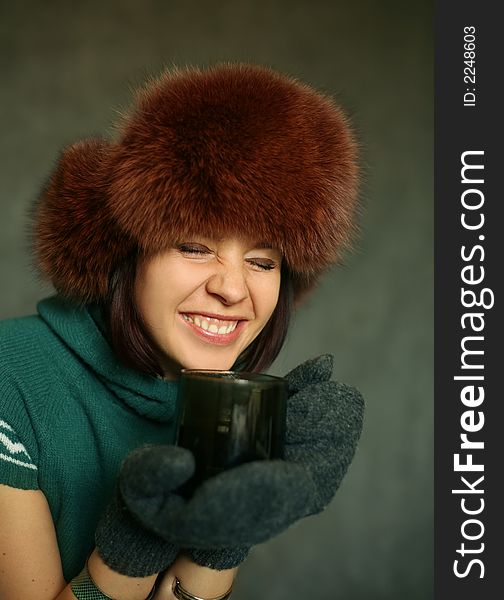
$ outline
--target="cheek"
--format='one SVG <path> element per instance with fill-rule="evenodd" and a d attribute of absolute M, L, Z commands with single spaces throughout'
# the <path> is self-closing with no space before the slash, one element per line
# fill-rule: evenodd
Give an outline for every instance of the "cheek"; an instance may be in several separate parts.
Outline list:
<path fill-rule="evenodd" d="M 175 299 L 173 297 L 173 287 L 166 285 L 167 278 L 162 274 L 158 273 L 152 266 L 139 271 L 135 283 L 135 299 L 137 307 L 145 322 L 149 325 L 151 329 L 155 329 L 163 324 Z"/>
<path fill-rule="evenodd" d="M 274 311 L 277 305 L 280 291 L 280 276 L 276 279 L 266 283 L 268 284 L 261 286 L 261 290 L 257 290 L 256 298 L 257 300 L 256 307 L 259 307 L 261 318 L 267 321 Z"/>

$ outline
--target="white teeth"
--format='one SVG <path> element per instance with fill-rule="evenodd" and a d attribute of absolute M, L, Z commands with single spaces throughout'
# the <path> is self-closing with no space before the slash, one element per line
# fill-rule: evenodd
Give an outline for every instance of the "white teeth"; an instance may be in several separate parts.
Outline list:
<path fill-rule="evenodd" d="M 226 322 L 228 321 L 223 321 L 213 318 L 205 317 L 202 315 L 194 315 L 182 314 L 183 317 L 187 322 L 192 323 L 206 331 L 214 334 L 223 335 L 230 333 L 236 329 L 238 321 Z M 221 323 L 230 323 L 228 324 L 219 324 Z"/>

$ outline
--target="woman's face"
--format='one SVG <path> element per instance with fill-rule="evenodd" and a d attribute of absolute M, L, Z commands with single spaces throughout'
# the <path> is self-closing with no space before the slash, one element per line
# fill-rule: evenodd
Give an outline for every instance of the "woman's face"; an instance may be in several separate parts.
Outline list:
<path fill-rule="evenodd" d="M 167 378 L 176 378 L 180 368 L 216 369 L 223 370 L 230 369 L 242 351 L 250 345 L 267 323 L 278 301 L 280 281 L 281 255 L 279 251 L 248 238 L 227 238 L 220 240 L 196 237 L 139 263 L 135 283 L 135 297 L 138 308 L 154 339 L 165 355 L 163 366 Z"/>

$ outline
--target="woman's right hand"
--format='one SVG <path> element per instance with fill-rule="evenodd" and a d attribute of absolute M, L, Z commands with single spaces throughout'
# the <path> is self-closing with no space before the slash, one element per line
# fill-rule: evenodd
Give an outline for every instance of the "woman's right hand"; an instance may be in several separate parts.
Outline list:
<path fill-rule="evenodd" d="M 170 510 L 175 511 L 185 504 L 183 498 L 176 494 L 176 490 L 191 477 L 194 471 L 194 458 L 191 452 L 183 448 L 170 445 L 139 447 L 130 453 L 123 462 L 120 469 L 115 494 L 108 505 L 98 524 L 95 534 L 95 541 L 98 552 L 106 565 L 116 572 L 133 577 L 142 577 L 163 571 L 175 561 L 180 549 L 176 540 L 158 536 L 156 531 L 152 528 L 142 526 L 138 514 L 132 513 L 127 505 L 129 501 L 140 499 L 144 508 L 151 513 Z M 124 482 L 127 482 L 127 503 L 124 491 Z"/>

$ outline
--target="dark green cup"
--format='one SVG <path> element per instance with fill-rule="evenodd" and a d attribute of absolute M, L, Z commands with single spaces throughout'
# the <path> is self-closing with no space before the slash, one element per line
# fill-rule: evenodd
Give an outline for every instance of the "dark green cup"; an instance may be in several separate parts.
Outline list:
<path fill-rule="evenodd" d="M 177 445 L 191 450 L 194 455 L 196 464 L 195 474 L 182 491 L 188 495 L 204 480 L 234 466 L 253 460 L 282 458 L 285 438 L 287 383 L 283 378 L 262 374 L 227 371 L 195 370 L 183 369 L 179 385 L 177 424 Z"/>

